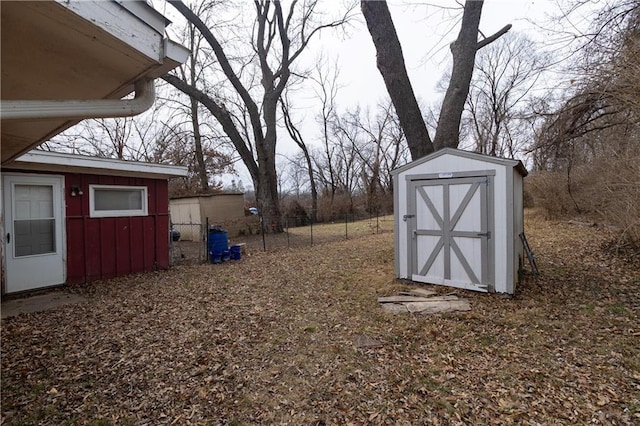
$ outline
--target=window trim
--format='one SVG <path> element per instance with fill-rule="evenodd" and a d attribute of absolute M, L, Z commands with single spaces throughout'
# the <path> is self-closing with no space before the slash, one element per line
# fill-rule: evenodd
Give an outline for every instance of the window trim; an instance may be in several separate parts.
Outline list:
<path fill-rule="evenodd" d="M 89 200 L 90 218 L 113 217 L 147 216 L 148 216 L 148 186 L 108 185 L 91 184 L 89 187 Z M 139 190 L 142 194 L 142 208 L 135 210 L 95 210 L 95 189 L 102 190 L 107 190 L 111 189 L 116 190 Z"/>

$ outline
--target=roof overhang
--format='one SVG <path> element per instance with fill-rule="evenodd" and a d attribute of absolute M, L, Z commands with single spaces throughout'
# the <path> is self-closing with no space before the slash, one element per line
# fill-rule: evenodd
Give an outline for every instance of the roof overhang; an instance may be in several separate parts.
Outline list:
<path fill-rule="evenodd" d="M 75 173 L 153 178 L 154 179 L 166 179 L 176 177 L 188 177 L 188 169 L 184 166 L 178 166 L 118 160 L 44 151 L 33 151 L 23 155 L 4 166 L 2 170 L 12 170 L 42 172 Z"/>
<path fill-rule="evenodd" d="M 164 30 L 169 21 L 143 1 L 115 1 L 50 0 L 46 1 L 16 1 L 0 3 L 2 47 L 1 52 L 1 101 L 48 101 L 62 102 L 71 100 L 90 101 L 121 98 L 133 92 L 136 83 L 158 78 L 185 61 L 188 56 L 188 50 L 164 37 Z M 1 120 L 1 161 L 4 165 L 78 122 L 80 118 L 30 118 Z"/>

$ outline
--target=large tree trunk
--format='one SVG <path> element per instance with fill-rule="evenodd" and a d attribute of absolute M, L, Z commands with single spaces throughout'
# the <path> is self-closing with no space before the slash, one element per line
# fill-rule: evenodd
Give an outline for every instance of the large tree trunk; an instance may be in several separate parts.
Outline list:
<path fill-rule="evenodd" d="M 200 130 L 200 126 L 198 110 L 198 101 L 194 98 L 190 98 L 190 102 L 191 118 L 194 135 L 194 140 L 196 160 L 198 167 L 198 175 L 199 177 L 201 190 L 206 193 L 209 190 L 208 175 L 205 163 L 202 145 L 202 138 Z M 195 41 L 195 29 L 190 25 L 190 44 L 192 51 L 190 55 L 190 68 L 189 81 L 192 86 L 195 86 L 197 81 L 196 68 L 196 58 L 194 50 L 196 46 Z"/>
<path fill-rule="evenodd" d="M 465 3 L 461 27 L 457 39 L 450 46 L 453 58 L 453 65 L 449 84 L 441 108 L 434 141 L 434 146 L 436 150 L 446 147 L 458 148 L 459 142 L 459 132 L 461 117 L 468 94 L 474 67 L 477 48 L 478 30 L 484 0 L 473 0 Z"/>
<path fill-rule="evenodd" d="M 416 159 L 433 152 L 433 146 L 408 76 L 401 47 L 389 10 L 385 1 L 369 1 L 363 0 L 360 5 L 377 52 L 377 67 L 382 75 L 405 135 L 412 159 Z"/>
<path fill-rule="evenodd" d="M 277 118 L 276 116 L 279 97 L 279 92 L 277 95 L 269 94 L 265 96 L 263 103 L 263 119 L 266 126 L 266 131 L 262 143 L 256 147 L 259 169 L 259 185 L 257 193 L 258 204 L 260 208 L 268 232 L 283 232 L 279 202 L 279 197 L 277 181 L 276 162 Z"/>
<path fill-rule="evenodd" d="M 449 86 L 442 104 L 435 136 L 432 144 L 408 77 L 400 45 L 386 1 L 364 1 L 360 5 L 377 52 L 377 63 L 395 108 L 402 128 L 405 134 L 413 160 L 444 147 L 457 147 L 459 143 L 459 130 L 461 117 L 469 90 L 477 50 L 491 43 L 509 30 L 512 25 L 507 25 L 495 34 L 478 42 L 478 28 L 484 0 L 469 0 L 465 2 L 462 24 L 458 38 L 451 46 L 453 57 L 453 67 Z"/>

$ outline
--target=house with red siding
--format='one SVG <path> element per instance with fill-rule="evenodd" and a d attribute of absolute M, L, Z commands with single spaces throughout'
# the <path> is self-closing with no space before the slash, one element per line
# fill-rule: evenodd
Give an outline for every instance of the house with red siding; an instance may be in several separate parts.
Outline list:
<path fill-rule="evenodd" d="M 32 151 L 36 147 L 84 119 L 132 116 L 151 108 L 155 99 L 155 80 L 186 61 L 190 51 L 165 37 L 169 21 L 144 1 L 41 0 L 37 1 L 1 2 L 0 11 L 2 77 L 0 81 L 0 158 L 1 162 L 0 235 L 2 293 L 11 293 L 68 283 L 81 282 L 168 267 L 168 206 L 167 179 L 173 176 L 183 176 L 186 171 L 180 167 L 128 162 Z"/>
<path fill-rule="evenodd" d="M 10 293 L 63 284 L 75 284 L 160 269 L 169 268 L 169 212 L 168 179 L 187 175 L 187 167 L 116 160 L 42 151 L 33 151 L 20 157 L 3 168 L 3 192 L 5 199 L 5 224 L 7 239 L 5 258 L 5 292 Z"/>

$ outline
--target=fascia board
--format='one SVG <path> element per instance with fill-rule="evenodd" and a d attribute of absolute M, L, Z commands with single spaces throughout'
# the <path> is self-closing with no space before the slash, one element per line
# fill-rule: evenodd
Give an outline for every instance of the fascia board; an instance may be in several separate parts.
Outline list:
<path fill-rule="evenodd" d="M 125 176 L 145 176 L 159 178 L 182 177 L 188 176 L 188 167 L 110 159 L 104 158 L 92 157 L 61 153 L 40 151 L 33 151 L 23 155 L 5 168 L 16 168 L 28 170 L 33 170 L 63 172 L 79 172 Z"/>
<path fill-rule="evenodd" d="M 155 29 L 160 27 L 157 22 L 153 25 L 149 24 L 149 16 L 146 20 L 114 1 L 71 1 L 57 0 L 58 4 L 88 21 L 100 29 L 141 53 L 157 63 L 161 63 L 163 58 L 163 32 Z"/>

